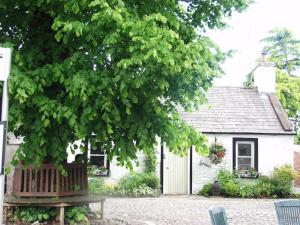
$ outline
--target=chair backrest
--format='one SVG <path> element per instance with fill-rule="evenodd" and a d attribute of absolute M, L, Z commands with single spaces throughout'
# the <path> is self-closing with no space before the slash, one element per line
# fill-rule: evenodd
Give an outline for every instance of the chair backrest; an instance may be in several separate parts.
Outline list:
<path fill-rule="evenodd" d="M 212 225 L 228 225 L 227 219 L 226 216 L 225 209 L 222 207 L 211 207 L 209 210 L 210 217 L 212 222 Z"/>
<path fill-rule="evenodd" d="M 299 225 L 300 223 L 300 200 L 282 200 L 274 203 L 279 224 L 280 225 Z"/>

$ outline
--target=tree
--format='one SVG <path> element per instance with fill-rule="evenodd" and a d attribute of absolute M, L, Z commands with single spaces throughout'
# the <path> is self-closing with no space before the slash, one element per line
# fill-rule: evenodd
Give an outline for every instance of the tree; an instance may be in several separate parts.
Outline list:
<path fill-rule="evenodd" d="M 277 67 L 282 70 L 286 71 L 290 76 L 300 64 L 300 47 L 299 49 L 300 40 L 296 39 L 295 38 L 291 31 L 285 28 L 276 28 L 268 32 L 271 35 L 261 40 L 261 41 L 265 43 L 266 45 L 263 50 L 270 55 L 270 60 L 276 63 Z"/>
<path fill-rule="evenodd" d="M 131 161 L 136 159 L 136 152 L 142 150 L 146 153 L 152 152 L 157 137 L 161 137 L 174 153 L 184 154 L 191 145 L 195 145 L 198 153 L 207 153 L 206 138 L 181 120 L 178 110 L 178 105 L 190 111 L 204 102 L 204 93 L 211 86 L 213 78 L 221 73 L 220 64 L 224 59 L 224 55 L 210 39 L 204 36 L 205 29 L 223 26 L 222 17 L 231 15 L 233 10 L 242 11 L 249 5 L 250 0 L 228 0 L 224 1 L 196 0 L 175 1 L 171 0 L 158 1 L 122 0 L 71 0 L 67 1 L 55 0 L 0 0 L 0 42 L 4 46 L 12 46 L 14 50 L 13 62 L 9 90 L 11 100 L 9 116 L 10 130 L 19 135 L 23 135 L 25 143 L 20 146 L 14 161 L 23 160 L 25 164 L 32 163 L 39 165 L 47 155 L 58 166 L 67 158 L 66 146 L 76 140 L 90 137 L 94 133 L 103 143 L 103 147 L 110 159 L 115 155 L 121 164 L 131 165 Z"/>
<path fill-rule="evenodd" d="M 277 70 L 276 75 L 276 92 L 279 99 L 283 107 L 287 113 L 289 117 L 295 118 L 298 111 L 300 111 L 300 79 L 296 77 L 292 77 L 283 71 Z"/>
<path fill-rule="evenodd" d="M 277 67 L 276 78 L 276 93 L 283 107 L 287 113 L 290 118 L 296 118 L 297 113 L 300 111 L 300 78 L 295 76 L 291 76 L 300 64 L 300 40 L 295 39 L 292 32 L 285 28 L 278 28 L 270 31 L 270 36 L 261 40 L 266 43 L 264 50 L 271 56 L 267 59 L 276 63 Z M 295 140 L 296 143 L 300 143 L 300 134 L 298 130 L 298 134 Z"/>
<path fill-rule="evenodd" d="M 297 124 L 296 120 L 299 120 L 298 116 L 300 112 L 300 78 L 296 77 L 292 77 L 287 74 L 287 73 L 280 70 L 277 70 L 276 75 L 276 93 L 283 107 L 287 113 L 290 118 L 294 118 L 295 121 L 297 134 L 295 138 L 295 142 L 296 144 L 300 144 L 300 132 L 299 121 Z"/>

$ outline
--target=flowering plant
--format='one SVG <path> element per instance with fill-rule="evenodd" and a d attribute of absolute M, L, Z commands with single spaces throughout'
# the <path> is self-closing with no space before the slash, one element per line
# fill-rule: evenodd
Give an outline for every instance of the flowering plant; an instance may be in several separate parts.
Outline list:
<path fill-rule="evenodd" d="M 216 142 L 212 144 L 209 148 L 209 157 L 212 163 L 217 164 L 221 163 L 221 162 L 225 155 L 225 151 L 226 151 L 223 145 L 219 143 L 216 143 Z"/>

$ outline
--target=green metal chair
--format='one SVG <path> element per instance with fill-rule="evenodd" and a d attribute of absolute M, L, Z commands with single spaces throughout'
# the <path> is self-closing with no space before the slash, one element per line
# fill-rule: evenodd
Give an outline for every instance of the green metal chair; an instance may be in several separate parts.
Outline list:
<path fill-rule="evenodd" d="M 280 225 L 300 225 L 300 200 L 282 200 L 274 203 L 279 224 Z"/>
<path fill-rule="evenodd" d="M 212 225 L 228 225 L 228 224 L 225 211 L 224 207 L 210 207 L 209 210 L 210 217 L 211 219 Z"/>

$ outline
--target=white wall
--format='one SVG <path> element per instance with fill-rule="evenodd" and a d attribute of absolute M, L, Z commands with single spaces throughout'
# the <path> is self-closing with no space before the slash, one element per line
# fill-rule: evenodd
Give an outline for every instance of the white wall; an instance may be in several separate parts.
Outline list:
<path fill-rule="evenodd" d="M 118 166 L 118 164 L 116 158 L 114 158 L 110 164 L 110 176 L 106 177 L 104 177 L 106 183 L 108 183 L 117 184 L 121 178 L 130 173 L 130 170 L 123 166 Z M 144 168 L 144 161 L 145 157 L 144 156 L 140 151 L 137 155 L 139 163 L 138 167 L 136 164 L 135 164 L 133 168 L 133 171 L 138 172 L 142 172 Z"/>
<path fill-rule="evenodd" d="M 203 157 L 199 155 L 193 150 L 193 193 L 197 194 L 204 184 L 211 182 L 215 179 L 220 168 L 224 168 L 232 170 L 233 161 L 233 138 L 258 138 L 258 164 L 259 172 L 265 175 L 269 175 L 273 168 L 277 166 L 281 166 L 285 164 L 293 165 L 293 137 L 289 135 L 242 135 L 220 134 L 217 135 L 209 134 L 207 136 L 210 143 L 214 143 L 215 137 L 217 138 L 217 142 L 222 143 L 226 150 L 226 153 L 222 163 L 218 165 L 211 164 L 207 157 Z"/>
<path fill-rule="evenodd" d="M 217 165 L 212 164 L 209 159 L 198 154 L 193 149 L 193 169 L 192 174 L 193 178 L 192 185 L 193 194 L 198 193 L 202 186 L 210 182 L 214 181 L 220 168 L 224 168 L 232 170 L 233 144 L 233 138 L 258 138 L 258 164 L 259 172 L 268 176 L 275 166 L 281 166 L 285 164 L 293 165 L 293 137 L 289 135 L 248 135 L 216 134 L 217 135 L 207 134 L 208 139 L 210 143 L 213 143 L 216 136 L 217 142 L 222 143 L 226 150 L 225 156 L 221 164 Z M 116 183 L 123 177 L 130 172 L 127 168 L 118 166 L 115 158 L 110 165 L 110 177 L 105 177 L 105 181 L 108 183 Z M 140 163 L 139 167 L 135 166 L 134 170 L 138 172 L 142 172 L 144 168 L 144 157 L 142 153 L 138 153 L 138 158 Z M 156 171 L 159 178 L 160 172 L 160 143 L 159 140 L 156 148 L 157 162 L 157 169 Z M 69 154 L 69 160 L 73 159 Z"/>

